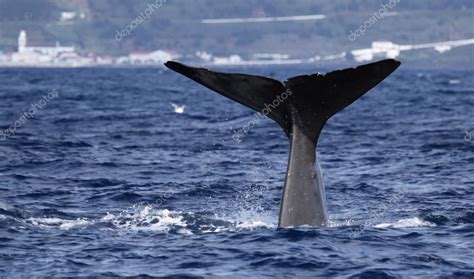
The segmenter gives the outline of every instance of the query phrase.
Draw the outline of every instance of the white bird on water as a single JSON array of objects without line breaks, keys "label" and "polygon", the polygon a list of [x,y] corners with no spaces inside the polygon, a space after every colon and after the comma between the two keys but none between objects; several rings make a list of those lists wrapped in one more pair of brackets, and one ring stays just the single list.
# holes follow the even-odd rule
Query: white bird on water
[{"label": "white bird on water", "polygon": [[173,106],[175,114],[176,113],[183,113],[185,108],[185,105],[183,105],[181,106],[174,103],[170,103],[171,105],[172,106]]}]

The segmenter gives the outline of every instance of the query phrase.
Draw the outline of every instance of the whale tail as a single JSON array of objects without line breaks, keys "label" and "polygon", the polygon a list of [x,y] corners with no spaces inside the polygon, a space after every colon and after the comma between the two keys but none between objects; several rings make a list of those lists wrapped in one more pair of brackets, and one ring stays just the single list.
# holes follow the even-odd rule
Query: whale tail
[{"label": "whale tail", "polygon": [[388,59],[352,68],[335,71],[325,74],[319,74],[303,75],[290,78],[283,83],[276,80],[260,76],[232,73],[220,73],[201,68],[195,68],[171,61],[164,63],[167,67],[215,91],[220,94],[266,115],[278,123],[285,132],[290,140],[290,152],[287,173],[280,210],[279,226],[283,227],[304,225],[321,226],[327,224],[324,189],[321,172],[315,156],[316,147],[320,132],[329,118],[355,101],[393,72],[401,64],[397,60]]},{"label": "whale tail", "polygon": [[317,73],[292,77],[283,83],[279,81],[265,77],[245,74],[216,72],[201,68],[190,67],[180,63],[172,61],[165,62],[165,66],[199,83],[220,94],[266,115],[278,123],[289,137],[295,124],[302,129],[313,141],[317,141],[321,128],[329,118],[349,105],[380,82],[399,66],[400,62],[392,59],[388,59],[354,68],[335,71],[325,74]]}]

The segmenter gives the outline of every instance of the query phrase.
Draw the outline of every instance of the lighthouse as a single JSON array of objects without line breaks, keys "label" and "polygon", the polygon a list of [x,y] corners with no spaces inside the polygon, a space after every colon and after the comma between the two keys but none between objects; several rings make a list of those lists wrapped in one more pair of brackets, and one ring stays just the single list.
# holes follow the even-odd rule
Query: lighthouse
[{"label": "lighthouse", "polygon": [[26,49],[27,40],[26,33],[24,30],[21,30],[21,31],[18,38],[18,52],[21,53],[25,51]]}]

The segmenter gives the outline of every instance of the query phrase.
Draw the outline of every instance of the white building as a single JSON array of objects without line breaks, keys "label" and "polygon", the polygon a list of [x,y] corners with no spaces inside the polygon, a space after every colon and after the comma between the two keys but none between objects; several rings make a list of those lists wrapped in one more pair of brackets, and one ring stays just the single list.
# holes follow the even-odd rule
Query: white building
[{"label": "white building", "polygon": [[11,59],[12,63],[31,64],[57,63],[61,63],[61,57],[66,57],[77,56],[74,47],[70,46],[60,46],[58,42],[55,47],[31,47],[27,45],[27,37],[26,33],[23,29],[19,34],[18,41],[18,52],[12,54]]},{"label": "white building", "polygon": [[179,57],[177,54],[170,52],[162,50],[155,50],[157,51],[149,52],[134,52],[130,53],[128,57],[131,64],[161,64],[167,61],[172,60]]},{"label": "white building", "polygon": [[8,56],[6,56],[0,49],[0,62],[4,62],[8,61]]},{"label": "white building", "polygon": [[63,22],[69,21],[74,19],[76,16],[77,15],[76,12],[68,12],[64,11],[66,12],[61,12],[61,14],[60,21]]},{"label": "white building", "polygon": [[217,65],[233,65],[242,64],[243,60],[242,59],[239,55],[231,55],[227,57],[218,57],[206,52],[207,51],[196,51],[196,56],[200,58],[206,62],[211,63]]},{"label": "white building", "polygon": [[361,49],[350,51],[356,61],[359,62],[370,61],[374,59],[375,57],[394,58],[398,57],[400,54],[400,46],[389,41],[373,41],[371,47],[372,48],[365,49]]},{"label": "white building", "polygon": [[422,44],[406,45],[400,45],[393,43],[389,41],[376,41],[372,42],[371,48],[363,49],[352,50],[351,53],[356,61],[361,62],[370,61],[377,57],[386,58],[395,58],[399,56],[402,51],[416,50],[423,49],[433,49],[439,53],[443,53],[451,50],[452,48],[465,46],[474,44],[474,39],[468,39],[464,40],[448,41]]},{"label": "white building", "polygon": [[231,55],[228,57],[214,57],[213,62],[218,65],[227,65],[240,64],[242,61],[241,57],[238,55]]}]

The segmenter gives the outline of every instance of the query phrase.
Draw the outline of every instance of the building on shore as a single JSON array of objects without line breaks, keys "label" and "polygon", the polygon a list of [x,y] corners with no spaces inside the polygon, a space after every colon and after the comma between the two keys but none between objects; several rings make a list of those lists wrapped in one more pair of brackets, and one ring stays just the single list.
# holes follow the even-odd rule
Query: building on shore
[{"label": "building on shore", "polygon": [[180,57],[177,53],[169,51],[161,50],[155,50],[157,51],[149,52],[131,52],[128,56],[128,62],[131,64],[139,65],[154,64],[160,65],[165,62],[171,60],[176,59]]},{"label": "building on shore", "polygon": [[4,53],[2,53],[4,52],[0,50],[0,62],[7,62],[9,57]]},{"label": "building on shore", "polygon": [[375,41],[371,43],[371,48],[361,49],[352,50],[351,53],[354,59],[358,62],[366,62],[374,60],[376,58],[397,58],[401,52],[406,51],[424,49],[433,49],[439,53],[444,53],[454,48],[459,47],[470,45],[474,44],[474,39],[464,39],[466,40],[447,41],[431,43],[419,44],[415,44],[399,45],[389,41]]},{"label": "building on shore", "polygon": [[75,51],[74,46],[62,46],[58,43],[54,46],[28,46],[27,40],[27,36],[26,31],[22,30],[19,35],[18,40],[18,52],[11,53],[11,62],[14,64],[37,65],[40,64],[65,64],[72,63],[78,61],[79,55]]}]

